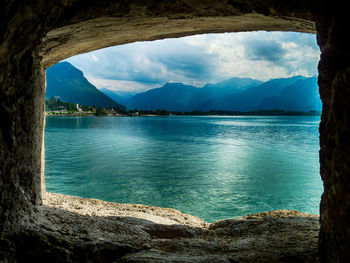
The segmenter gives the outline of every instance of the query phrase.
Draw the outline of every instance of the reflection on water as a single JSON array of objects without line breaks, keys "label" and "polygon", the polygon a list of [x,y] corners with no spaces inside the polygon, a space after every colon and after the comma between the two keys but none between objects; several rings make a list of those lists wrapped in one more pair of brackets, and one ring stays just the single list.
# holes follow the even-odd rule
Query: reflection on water
[{"label": "reflection on water", "polygon": [[285,117],[212,117],[173,116],[166,117],[49,117],[46,121],[45,146],[46,162],[46,182],[48,191],[125,203],[135,203],[175,208],[183,212],[193,214],[210,221],[269,210],[288,209],[317,214],[322,187],[319,171],[319,144],[318,127],[320,118],[311,116]]}]

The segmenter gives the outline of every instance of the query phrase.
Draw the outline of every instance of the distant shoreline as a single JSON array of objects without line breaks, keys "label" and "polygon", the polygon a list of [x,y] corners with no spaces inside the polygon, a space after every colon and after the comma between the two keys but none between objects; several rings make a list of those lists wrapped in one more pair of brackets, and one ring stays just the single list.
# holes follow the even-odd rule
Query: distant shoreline
[{"label": "distant shoreline", "polygon": [[[161,114],[156,114],[155,112],[145,111],[141,111],[134,114],[118,114],[112,113],[114,114],[109,113],[105,115],[100,116],[117,117],[141,117],[174,116],[321,116],[321,112],[317,111],[311,111],[307,112],[295,111],[273,110],[261,110],[259,111],[251,111],[247,112],[235,111],[217,111],[203,112],[199,111],[185,112],[168,112]],[[96,116],[94,112],[74,112],[76,113],[58,112],[51,113],[53,112],[47,112],[46,115],[48,117],[65,117]]]},{"label": "distant shoreline", "polygon": [[202,112],[198,112],[194,111],[189,114],[186,113],[182,114],[174,114],[177,115],[191,115],[214,116],[218,115],[225,116],[321,116],[321,112],[317,111],[301,112],[303,111],[294,111],[274,110],[259,110],[255,111],[250,111],[246,112],[238,111],[218,111]]}]

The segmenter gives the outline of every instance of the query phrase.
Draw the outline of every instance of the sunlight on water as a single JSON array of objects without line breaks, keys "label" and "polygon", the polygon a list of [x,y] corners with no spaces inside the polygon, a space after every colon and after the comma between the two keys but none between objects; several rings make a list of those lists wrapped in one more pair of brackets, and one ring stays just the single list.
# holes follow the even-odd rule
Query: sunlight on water
[{"label": "sunlight on water", "polygon": [[47,191],[93,198],[122,203],[135,203],[174,208],[210,221],[264,211],[282,209],[298,210],[304,212],[318,214],[322,184],[319,174],[319,140],[318,127],[320,118],[307,116],[291,117],[211,117],[174,116],[170,117],[56,117],[47,118],[45,136],[46,172]]}]

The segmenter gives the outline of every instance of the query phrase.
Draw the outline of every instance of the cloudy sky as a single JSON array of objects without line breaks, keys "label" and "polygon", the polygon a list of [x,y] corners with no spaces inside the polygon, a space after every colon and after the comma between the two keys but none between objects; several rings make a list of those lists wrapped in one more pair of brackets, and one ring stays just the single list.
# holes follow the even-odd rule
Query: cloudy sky
[{"label": "cloudy sky", "polygon": [[188,37],[147,42],[139,42],[107,48],[72,57],[66,60],[84,72],[85,77],[98,88],[107,88],[113,90],[138,92],[161,86],[167,82],[179,82],[200,87],[207,83],[215,83],[233,77],[247,77],[265,81],[273,78],[288,77],[297,75],[310,76],[317,75],[317,66],[320,54],[319,48],[316,43],[316,35],[286,32],[254,32],[198,35]]}]

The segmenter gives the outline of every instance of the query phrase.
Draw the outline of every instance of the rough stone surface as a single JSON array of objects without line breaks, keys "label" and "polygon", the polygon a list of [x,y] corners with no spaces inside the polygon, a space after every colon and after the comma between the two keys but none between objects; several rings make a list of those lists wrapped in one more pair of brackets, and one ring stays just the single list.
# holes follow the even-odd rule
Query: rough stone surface
[{"label": "rough stone surface", "polygon": [[37,223],[36,229],[40,229],[41,233],[34,230],[26,231],[24,235],[24,241],[39,238],[42,244],[50,252],[44,251],[44,255],[34,247],[26,253],[35,254],[35,260],[42,257],[52,260],[60,261],[77,259],[82,260],[88,259],[97,262],[153,262],[315,262],[317,258],[317,246],[319,227],[319,216],[305,214],[294,211],[277,211],[246,216],[242,218],[222,220],[210,224],[194,216],[183,214],[173,209],[154,207],[141,205],[108,203],[100,200],[90,199],[48,193],[43,196],[42,217]]},{"label": "rough stone surface", "polygon": [[323,108],[322,119],[320,127],[320,139],[321,149],[320,154],[321,174],[324,185],[324,192],[322,198],[320,213],[321,213],[320,252],[321,257],[324,262],[350,262],[350,226],[349,222],[350,210],[350,110],[350,60],[349,39],[345,37],[344,33],[347,29],[345,25],[347,18],[346,10],[349,8],[345,3],[336,1],[331,8],[318,27],[318,42],[322,51],[321,60],[319,64],[319,82],[320,92],[323,102]]},{"label": "rough stone surface", "polygon": [[163,208],[140,205],[110,203],[99,200],[82,198],[57,194],[45,193],[43,201],[43,205],[39,207],[41,213],[36,221],[17,232],[10,235],[0,243],[0,262],[180,262],[317,262],[317,244],[319,228],[319,216],[305,214],[294,211],[276,211],[252,215],[241,218],[222,220],[210,224],[194,216],[183,214],[174,209]]},{"label": "rough stone surface", "polygon": [[116,17],[95,19],[82,22],[73,26],[66,26],[49,32],[47,36],[43,39],[43,46],[40,53],[43,57],[43,63],[48,66],[72,55],[83,53],[103,47],[110,46],[138,41],[148,41],[158,39],[183,36],[204,33],[217,33],[259,30],[282,31],[298,31],[311,33],[315,33],[315,23],[301,19],[282,17],[270,17],[259,14],[242,14],[235,16],[211,17],[197,17],[183,18],[183,15],[175,19],[170,19],[167,17],[156,17],[152,18],[142,17],[137,17],[131,21],[127,18]]},{"label": "rough stone surface", "polygon": [[[96,261],[93,257],[97,255],[111,259],[117,250],[120,260],[135,262],[146,262],[153,254],[153,261],[164,262],[164,250],[169,261],[188,261],[182,242],[190,239],[197,251],[190,261],[216,261],[215,257],[222,251],[220,246],[212,246],[211,259],[198,252],[208,243],[194,242],[198,234],[193,226],[182,231],[179,239],[172,238],[178,231],[173,225],[171,231],[162,224],[150,226],[147,233],[154,242],[148,251],[139,247],[130,247],[123,243],[104,245],[97,240],[85,242],[65,234],[58,235],[50,228],[46,231],[43,225],[35,223],[51,218],[41,206],[41,178],[43,173],[42,146],[44,113],[45,68],[61,59],[77,54],[112,45],[142,40],[149,40],[211,32],[228,32],[258,30],[285,30],[303,32],[317,32],[318,42],[322,52],[319,67],[319,86],[324,107],[320,129],[320,154],[321,174],[325,188],[321,205],[321,226],[319,243],[320,259],[324,262],[350,262],[350,225],[349,221],[350,211],[350,121],[350,93],[349,42],[347,38],[348,8],[346,1],[334,0],[222,0],[218,1],[200,0],[157,1],[137,0],[98,0],[94,1],[76,0],[34,0],[30,1],[14,0],[0,1],[0,248],[0,257],[21,261],[26,258],[42,256],[42,261],[54,254],[59,254],[62,261]],[[256,234],[253,240],[246,240],[246,247],[254,254],[254,244],[260,240]],[[220,261],[244,261],[239,258],[227,258]],[[32,244],[41,243],[40,249]]]}]

